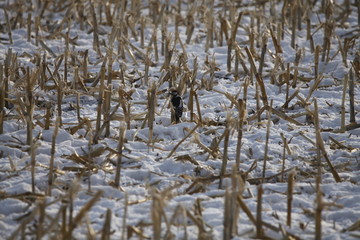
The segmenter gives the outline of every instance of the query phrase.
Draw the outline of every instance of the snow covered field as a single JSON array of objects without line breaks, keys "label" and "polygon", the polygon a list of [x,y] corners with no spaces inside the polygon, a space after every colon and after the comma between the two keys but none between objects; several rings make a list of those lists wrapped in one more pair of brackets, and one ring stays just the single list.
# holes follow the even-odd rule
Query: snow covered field
[{"label": "snow covered field", "polygon": [[[297,0],[285,5],[283,1],[40,1],[0,0],[0,109],[0,192],[0,239],[247,239],[258,238],[281,239],[360,239],[360,128],[356,122],[350,122],[351,116],[359,123],[359,66],[360,56],[359,1],[313,1],[314,5]],[[182,123],[172,124],[168,90],[172,86],[182,92],[185,108]],[[349,92],[352,85],[354,90],[354,111],[352,116]],[[237,99],[244,100],[246,118],[240,119],[241,106]],[[153,106],[155,113],[153,124],[149,123]],[[155,90],[155,102],[150,100],[151,90]],[[119,142],[123,142],[122,152],[119,156]],[[120,182],[117,188],[116,170]]]}]

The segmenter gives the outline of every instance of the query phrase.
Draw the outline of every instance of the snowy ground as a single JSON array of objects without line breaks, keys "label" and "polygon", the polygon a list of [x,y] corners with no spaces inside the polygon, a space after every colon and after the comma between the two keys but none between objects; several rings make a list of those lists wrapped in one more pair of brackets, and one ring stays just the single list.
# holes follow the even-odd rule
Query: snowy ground
[{"label": "snowy ground", "polygon": [[[142,125],[147,111],[146,106],[148,87],[142,84],[142,80],[130,82],[144,74],[145,65],[139,58],[137,67],[129,56],[124,60],[117,56],[112,67],[118,74],[121,63],[125,70],[125,85],[120,78],[113,78],[113,110],[119,97],[118,88],[131,92],[131,114],[139,116],[131,122],[131,128],[126,131],[119,190],[113,186],[117,159],[116,154],[119,136],[120,117],[111,121],[110,137],[101,137],[97,144],[89,145],[89,133],[84,126],[72,134],[71,128],[78,125],[76,107],[76,95],[68,85],[62,104],[62,126],[57,134],[55,158],[56,177],[51,196],[47,195],[52,138],[57,114],[56,108],[57,90],[42,90],[36,86],[33,93],[37,100],[53,103],[52,125],[48,131],[44,129],[45,107],[35,106],[33,136],[36,142],[36,163],[35,194],[32,190],[30,148],[26,144],[26,121],[20,117],[18,105],[5,109],[4,133],[0,137],[0,238],[5,239],[12,236],[16,239],[23,235],[33,239],[41,223],[44,230],[53,227],[44,237],[50,239],[59,237],[62,230],[62,209],[75,218],[81,210],[99,190],[103,194],[78,223],[72,234],[74,239],[101,238],[107,210],[111,210],[111,239],[127,238],[140,239],[139,232],[152,239],[154,235],[154,211],[161,219],[161,236],[166,239],[198,239],[199,223],[189,216],[199,216],[197,204],[201,205],[201,221],[206,235],[203,239],[222,239],[224,228],[224,197],[227,189],[233,191],[230,177],[236,156],[237,130],[231,129],[228,150],[227,174],[219,190],[219,178],[225,141],[220,142],[217,157],[211,156],[194,140],[197,135],[201,143],[210,148],[213,141],[223,135],[227,116],[237,117],[238,112],[223,92],[242,99],[245,76],[241,66],[239,79],[227,72],[227,45],[220,46],[215,42],[213,47],[205,51],[207,29],[200,18],[195,20],[195,28],[190,44],[185,44],[187,27],[179,25],[180,38],[185,45],[188,68],[192,71],[196,57],[199,65],[196,77],[197,92],[203,124],[197,127],[194,133],[178,146],[177,150],[169,157],[170,152],[197,124],[190,121],[189,111],[185,113],[182,123],[172,124],[170,118],[169,100],[166,92],[169,82],[159,83],[162,76],[163,55],[159,57],[159,62],[149,68],[149,81],[157,83],[158,93],[153,138],[155,142],[153,148],[148,146],[149,128]],[[360,128],[337,134],[335,130],[340,128],[343,81],[360,46],[357,8],[354,3],[346,22],[337,26],[335,32],[342,43],[345,37],[353,38],[353,47],[349,49],[345,65],[340,53],[337,38],[332,37],[329,63],[319,61],[319,71],[325,77],[308,100],[308,109],[313,110],[315,97],[319,108],[319,122],[327,154],[342,181],[337,183],[323,157],[321,171],[321,188],[324,207],[322,214],[322,239],[360,239]],[[315,125],[304,116],[294,117],[299,124],[294,124],[272,113],[266,165],[266,181],[263,185],[262,212],[263,221],[285,231],[283,233],[265,226],[264,230],[267,237],[279,239],[287,232],[300,239],[313,239],[315,234],[315,214],[317,203],[316,178],[318,171]],[[258,185],[261,181],[265,152],[267,115],[263,111],[259,126],[256,119],[245,123],[242,140],[240,173],[248,172],[245,190],[242,194],[244,203],[256,217]],[[36,46],[33,31],[31,42],[27,41],[27,28],[16,26],[12,32],[13,44],[9,44],[4,11],[0,10],[1,36],[0,63],[4,64],[9,47],[16,54],[19,67],[37,69],[33,56],[46,53],[42,45]],[[270,84],[270,76],[276,60],[270,55],[276,51],[269,36],[263,76],[269,103],[276,109],[290,116],[306,112],[296,97],[291,101],[288,109],[282,109],[286,96],[286,83],[281,86]],[[296,39],[297,48],[302,50],[299,65],[298,95],[306,100],[314,83],[314,57],[310,50],[310,42],[306,40],[306,27],[304,24]],[[102,60],[93,48],[93,35],[89,23],[82,31],[78,23],[72,21],[69,35],[77,44],[70,44],[70,51],[79,58],[85,50],[89,50],[89,73],[94,77],[99,73]],[[90,118],[93,128],[97,117],[98,87],[91,87],[91,82],[85,82],[90,92],[80,92],[81,118]],[[288,142],[290,152],[286,151],[284,169],[295,169],[295,182],[292,206],[292,226],[286,226],[287,208],[288,172],[281,176],[271,177],[282,172],[284,143],[282,133]],[[256,235],[256,227],[240,208],[233,239],[249,239]],[[319,1],[311,14],[314,44],[322,46],[324,30],[315,31],[325,20]],[[65,40],[62,36],[49,37],[49,29],[39,29],[44,42],[57,57],[65,52]],[[280,55],[285,66],[289,63],[292,67],[297,52],[290,46],[291,32],[285,25],[285,37],[280,43],[284,53]],[[247,30],[250,24],[250,15],[244,14],[236,38],[243,52],[249,40]],[[246,104],[249,120],[257,111],[256,86],[249,83]],[[24,77],[10,81],[10,98],[24,95]],[[212,89],[201,88],[202,83],[209,83],[210,76],[205,62],[214,58],[217,68]],[[45,12],[42,20],[60,24],[66,10],[58,12]],[[359,122],[359,80],[355,78],[355,117]],[[100,23],[100,42],[107,41],[112,28]],[[176,59],[185,52],[178,43],[174,50],[172,65],[177,65]],[[58,60],[47,51],[46,62],[53,71]],[[149,42],[154,28],[149,22],[145,32],[145,47]],[[169,17],[167,34],[174,32],[174,19]],[[72,83],[75,69],[70,65],[67,80]],[[346,124],[349,124],[349,95],[346,99]],[[269,34],[265,23],[257,37]],[[189,89],[185,89],[183,96],[185,104],[189,102]],[[140,43],[130,36],[128,40],[140,48]],[[253,6],[244,6],[238,10],[253,11]],[[261,39],[255,48],[257,53],[261,54]],[[16,11],[8,10],[9,17],[14,19]],[[33,17],[41,11],[34,4]],[[263,14],[270,19],[267,3]],[[114,115],[124,116],[121,106]],[[61,63],[59,74],[64,78],[64,67]],[[282,3],[278,3],[276,9],[280,15]],[[221,13],[221,7],[216,7],[213,11]],[[78,162],[79,156],[89,163]],[[297,90],[290,87],[289,96]],[[340,13],[337,2],[335,16]],[[161,31],[157,30],[158,40],[161,39]],[[183,4],[184,16],[188,4]],[[145,6],[142,15],[148,14]],[[0,7],[8,5],[0,1]],[[57,223],[51,226],[53,218]],[[249,70],[250,65],[244,55]],[[181,72],[175,82],[182,77]],[[67,28],[61,31],[66,34]]]}]

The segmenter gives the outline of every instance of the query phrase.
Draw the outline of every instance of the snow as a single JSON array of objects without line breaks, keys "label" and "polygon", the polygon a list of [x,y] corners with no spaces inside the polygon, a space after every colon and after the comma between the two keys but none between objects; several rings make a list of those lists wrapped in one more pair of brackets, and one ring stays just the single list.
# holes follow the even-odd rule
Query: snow
[{"label": "snow", "polygon": [[[32,212],[44,202],[46,215],[44,224],[46,228],[64,205],[68,216],[71,200],[74,218],[94,196],[97,191],[102,191],[101,197],[87,212],[72,234],[74,239],[84,239],[89,237],[88,219],[97,239],[101,238],[107,210],[111,210],[111,239],[118,239],[132,227],[142,230],[145,236],[153,237],[152,214],[154,203],[159,202],[164,212],[159,213],[162,218],[161,233],[164,238],[168,227],[175,239],[198,239],[199,225],[185,211],[195,215],[201,209],[201,220],[208,239],[223,239],[225,193],[234,191],[231,175],[235,163],[237,144],[237,128],[231,127],[228,149],[228,161],[221,188],[219,179],[224,151],[224,140],[219,143],[217,157],[210,156],[194,138],[197,133],[201,143],[210,149],[214,139],[220,140],[224,132],[228,115],[237,118],[238,112],[223,92],[242,99],[245,76],[239,64],[240,80],[227,71],[227,46],[214,42],[214,47],[205,52],[206,26],[197,18],[191,42],[186,45],[186,26],[179,25],[179,35],[187,51],[187,66],[192,72],[195,56],[199,65],[196,80],[197,92],[203,125],[190,121],[189,103],[189,88],[183,95],[186,111],[180,124],[171,123],[168,94],[159,91],[168,90],[169,82],[159,83],[165,73],[161,68],[165,58],[159,55],[159,63],[149,68],[149,81],[158,84],[157,104],[152,138],[155,142],[149,145],[149,129],[147,123],[142,127],[147,110],[147,86],[143,85],[142,80],[131,82],[144,73],[145,64],[138,58],[138,67],[127,54],[126,61],[114,54],[113,70],[118,72],[120,64],[125,66],[125,86],[119,78],[113,78],[112,110],[116,106],[119,88],[131,93],[131,128],[126,131],[120,176],[120,188],[114,186],[120,125],[125,124],[118,118],[110,122],[110,137],[100,136],[98,143],[88,144],[95,132],[90,132],[86,124],[72,134],[70,129],[79,125],[76,109],[76,94],[69,89],[65,92],[62,104],[63,124],[59,129],[55,143],[54,163],[56,168],[51,195],[48,195],[49,168],[55,121],[57,116],[57,90],[41,90],[39,86],[35,87],[33,93],[36,99],[52,104],[51,127],[44,130],[46,108],[35,106],[33,136],[35,140],[35,193],[32,188],[30,145],[26,145],[26,120],[18,115],[21,107],[5,108],[4,130],[0,137],[0,238],[7,239],[18,230]],[[319,124],[327,155],[341,178],[342,182],[336,182],[324,158],[321,163],[321,189],[324,206],[322,213],[322,239],[360,239],[360,229],[345,231],[360,220],[360,128],[340,133],[335,131],[341,124],[340,114],[342,103],[343,81],[360,46],[358,31],[356,1],[352,1],[351,12],[345,24],[337,26],[335,32],[343,44],[344,36],[355,36],[354,45],[348,52],[345,67],[336,38],[332,38],[329,63],[319,61],[319,71],[324,77],[315,91],[310,95],[310,89],[314,84],[315,60],[306,36],[306,26],[297,32],[296,43],[302,54],[299,63],[298,95],[308,103],[308,110],[313,111],[316,97],[319,110]],[[306,120],[305,114],[294,119],[302,124],[296,125],[272,113],[265,176],[270,178],[263,184],[262,213],[263,221],[277,227],[281,227],[300,239],[313,239],[315,230],[315,213],[317,205],[316,177],[318,173],[317,151],[315,126]],[[267,114],[265,110],[261,115],[261,123],[257,125],[257,120],[247,121],[243,127],[240,172],[249,172],[244,183],[243,201],[256,218],[258,189],[262,177],[265,155]],[[4,12],[0,11],[1,32],[0,63],[4,64],[9,47],[16,56],[21,68],[37,69],[32,55],[42,56],[46,51],[40,46],[35,46],[35,32],[28,43],[26,27],[12,29],[13,45],[8,42]],[[282,109],[286,93],[286,86],[270,85],[270,77],[276,61],[270,54],[276,51],[270,36],[263,75],[269,103],[273,100],[273,108],[284,112],[289,116],[307,112],[296,97],[289,103],[289,109]],[[70,52],[81,61],[83,52],[89,50],[89,77],[96,77],[103,61],[93,48],[92,28],[87,22],[84,30],[80,29],[79,23],[71,22],[70,39],[76,38],[77,45],[70,44]],[[91,88],[91,83],[84,81],[90,92],[80,92],[80,116],[89,119],[94,129],[97,116],[98,87]],[[232,239],[253,239],[256,234],[256,227],[241,208],[236,219],[237,232]],[[287,211],[288,171],[284,175],[283,183],[280,175],[273,177],[281,172],[283,163],[286,170],[293,168],[295,172],[291,227],[286,225]],[[291,30],[285,25],[285,35],[281,43],[283,53],[279,54],[286,69],[287,62],[292,68],[297,50],[291,47]],[[43,28],[39,33],[46,45],[59,57],[65,50],[65,37],[45,37],[49,34]],[[248,29],[250,25],[250,15],[244,14],[236,38],[242,50],[248,44]],[[246,107],[250,118],[257,110],[255,83],[251,83],[248,88]],[[326,20],[324,14],[319,13],[322,4],[318,1],[311,16],[313,24],[312,33]],[[9,98],[14,102],[18,93],[23,94],[22,77],[11,82]],[[57,25],[61,22],[66,11],[51,13],[45,10],[43,22],[51,20]],[[34,228],[41,215],[37,214],[23,229],[28,239],[35,238]],[[199,88],[204,83],[209,84],[210,78],[206,60],[215,62],[216,68],[212,88]],[[359,123],[359,79],[355,80],[355,117]],[[112,28],[102,24],[99,39],[107,44]],[[276,239],[284,237],[281,232],[264,226],[266,236]],[[322,46],[324,34],[322,28],[313,35],[314,44]],[[53,72],[58,60],[47,52],[46,62]],[[153,24],[148,24],[145,33],[145,47],[153,34]],[[177,66],[176,59],[184,52],[178,43],[175,48],[172,63]],[[347,94],[345,105],[346,124],[349,124],[349,98]],[[174,37],[174,19],[169,19],[168,32]],[[69,66],[67,80],[72,83],[75,69]],[[284,143],[281,134],[286,138],[290,151],[283,156]],[[142,50],[139,43],[129,34],[129,41]],[[59,67],[59,77],[64,78],[64,63]],[[262,26],[259,35],[268,34],[267,26]],[[57,230],[45,235],[44,239],[52,239]],[[115,115],[124,116],[123,108],[119,107]],[[187,134],[197,126],[196,133],[186,139]],[[282,1],[275,3],[280,15]],[[17,12],[7,11],[10,16],[15,18]],[[289,97],[298,89],[289,88]],[[243,10],[253,11],[255,7],[247,6]],[[39,11],[35,6],[31,14],[37,15]],[[217,14],[224,10],[220,6],[215,9]],[[261,53],[261,47],[255,46],[256,52]],[[248,59],[244,57],[246,65],[250,70]],[[76,161],[76,157],[83,158],[85,162]],[[340,148],[332,139],[345,146]],[[162,33],[158,28],[158,41]],[[176,85],[182,76],[179,72]],[[195,102],[193,111],[198,114]],[[6,1],[2,6],[16,1]],[[148,14],[148,10],[144,8],[143,15]],[[131,239],[137,239],[134,232]],[[302,77],[311,81],[301,81]],[[66,28],[60,32],[66,34]],[[267,18],[270,11],[265,11]],[[264,5],[269,10],[269,4]],[[118,43],[116,39],[114,49]]]}]

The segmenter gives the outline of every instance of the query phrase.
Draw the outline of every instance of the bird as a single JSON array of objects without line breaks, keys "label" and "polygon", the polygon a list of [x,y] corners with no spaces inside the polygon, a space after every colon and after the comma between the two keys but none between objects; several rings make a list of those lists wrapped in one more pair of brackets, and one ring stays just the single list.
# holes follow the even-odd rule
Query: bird
[{"label": "bird", "polygon": [[175,122],[178,123],[179,123],[182,116],[183,110],[183,102],[182,98],[179,94],[179,92],[175,89],[171,89],[170,91],[171,99],[171,103],[174,111],[175,117]]}]

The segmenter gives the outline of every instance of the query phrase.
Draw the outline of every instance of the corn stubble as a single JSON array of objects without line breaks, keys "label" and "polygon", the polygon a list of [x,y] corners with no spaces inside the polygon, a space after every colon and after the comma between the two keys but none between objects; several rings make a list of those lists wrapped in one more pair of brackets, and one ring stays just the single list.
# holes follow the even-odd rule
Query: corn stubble
[{"label": "corn stubble", "polygon": [[[315,216],[315,239],[321,239],[321,215],[325,205],[321,191],[322,158],[337,182],[343,181],[331,163],[322,138],[316,99],[313,95],[324,77],[319,68],[319,62],[327,63],[335,56],[330,56],[331,42],[335,38],[334,1],[325,0],[324,14],[327,20],[319,27],[324,29],[324,44],[314,46],[312,23],[309,17],[313,7],[310,1],[293,1],[289,9],[289,1],[285,1],[279,18],[266,19],[255,11],[242,12],[240,4],[225,2],[219,14],[214,14],[215,1],[207,1],[209,5],[199,6],[195,0],[185,8],[181,0],[171,7],[168,2],[151,1],[148,6],[143,6],[141,1],[120,0],[102,4],[98,1],[63,1],[39,3],[39,15],[34,17],[30,9],[20,8],[10,5],[4,8],[5,25],[0,29],[8,36],[9,49],[0,67],[0,134],[5,133],[4,124],[12,119],[5,109],[14,106],[16,119],[26,125],[26,140],[22,145],[27,145],[30,158],[32,191],[28,196],[19,196],[33,201],[34,209],[20,221],[10,239],[25,238],[26,228],[37,219],[36,229],[30,236],[37,238],[56,236],[60,239],[70,239],[76,229],[85,226],[88,236],[109,240],[113,231],[111,223],[114,212],[109,208],[105,213],[103,228],[100,232],[94,232],[88,219],[88,212],[103,196],[102,191],[92,192],[90,175],[102,167],[93,164],[93,158],[107,151],[117,157],[114,183],[109,184],[121,190],[121,172],[126,129],[131,130],[132,122],[141,119],[144,128],[146,120],[149,131],[148,148],[153,151],[157,140],[153,135],[159,85],[149,81],[149,67],[161,65],[162,74],[157,84],[167,82],[170,87],[178,86],[181,92],[189,92],[189,103],[190,121],[197,123],[193,129],[186,129],[185,137],[178,142],[168,154],[167,158],[173,157],[180,145],[193,136],[193,140],[209,157],[223,162],[218,176],[202,177],[190,177],[191,183],[184,193],[193,194],[205,191],[210,184],[217,182],[220,189],[226,189],[220,197],[224,197],[223,222],[223,239],[231,239],[239,234],[238,218],[244,215],[254,227],[249,234],[257,238],[267,238],[267,230],[283,234],[284,238],[301,239],[281,227],[264,221],[262,216],[264,212],[262,204],[266,183],[281,178],[280,182],[288,181],[286,226],[293,227],[295,223],[291,216],[296,173],[295,169],[285,169],[286,154],[291,155],[288,139],[282,135],[283,152],[281,173],[266,177],[266,165],[271,126],[275,116],[297,126],[305,125],[297,117],[307,115],[314,119],[316,142],[311,141],[318,150],[318,170],[315,179],[316,185]],[[152,186],[150,198],[129,203],[126,193],[121,240],[135,236],[141,239],[173,239],[172,226],[182,226],[184,239],[188,237],[189,222],[198,229],[198,239],[212,239],[212,227],[207,224],[202,215],[201,199],[197,199],[192,209],[177,205],[169,220],[166,207],[167,203],[173,196],[174,187],[160,191]],[[205,22],[206,49],[227,44],[227,71],[235,76],[235,80],[242,82],[241,97],[223,93],[231,102],[231,107],[225,110],[236,112],[238,117],[234,119],[229,116],[223,125],[202,117],[198,91],[203,89],[214,91],[215,72],[219,70],[213,56],[206,57],[200,85],[196,84],[200,68],[199,60],[195,57],[192,71],[187,64],[186,45],[198,41],[195,21],[198,17]],[[250,174],[257,166],[257,159],[248,171],[241,170],[241,148],[246,126],[255,121],[254,125],[261,127],[261,115],[265,110],[267,114],[267,129],[262,177],[251,179]],[[88,153],[82,155],[73,154],[67,158],[83,166],[78,168],[57,169],[55,159],[57,134],[61,127],[73,135],[82,128],[89,139]],[[36,193],[36,170],[40,165],[36,163],[36,138],[32,135],[35,124],[46,130],[53,128],[47,192],[43,194]],[[354,80],[359,78],[359,61],[352,63],[350,73],[344,78],[341,109],[341,125],[333,132],[342,132],[359,127],[355,120],[354,103]],[[27,28],[27,42],[33,42],[42,49],[43,55],[28,56],[36,63],[32,69],[22,67],[12,50],[13,36],[12,31],[19,26]],[[88,71],[97,64],[89,62],[88,50],[77,53],[72,51],[71,45],[76,44],[76,39],[70,38],[69,33],[73,26],[71,22],[76,22],[81,30],[90,26],[93,42],[92,46],[102,64],[95,77]],[[297,73],[301,63],[302,50],[297,48],[297,31],[301,30],[302,23],[307,26],[307,37],[311,43],[314,62],[314,78],[309,80],[301,78]],[[276,109],[270,105],[263,74],[266,62],[271,56],[275,63],[270,75],[271,84],[286,87],[287,94],[282,108]],[[125,83],[137,84],[138,81],[148,88],[147,113],[137,115],[132,113],[131,93],[124,90]],[[127,225],[127,207],[152,200],[150,224]],[[52,190],[57,186],[56,175],[77,170],[78,177],[71,186],[66,186],[63,198],[47,204],[44,199],[52,194]],[[63,123],[63,99],[70,94],[76,94],[77,125],[67,128]],[[118,149],[102,149],[99,154],[92,147],[104,138],[111,137],[110,126],[116,120],[121,121],[118,134]],[[203,144],[198,136],[200,126],[220,126],[224,132],[214,145],[209,147]],[[284,40],[284,28],[290,29],[292,47],[297,53],[293,64],[285,66],[282,56],[283,50],[279,42]],[[94,95],[98,100],[96,119],[91,119],[81,116],[81,105],[80,96]],[[88,191],[92,196],[75,215],[73,202],[80,190],[80,179],[87,174],[89,179]],[[252,184],[258,184],[256,216],[246,205],[245,180]],[[255,114],[247,116],[247,89],[250,84],[256,85],[257,108]],[[54,89],[57,99],[51,104],[41,105],[33,94],[36,87],[46,92]],[[235,163],[230,174],[228,152],[229,139],[234,133],[238,132]],[[137,78],[130,76],[127,64],[122,64],[118,72],[113,67],[114,62],[130,62],[136,66],[145,65],[144,72]],[[53,12],[57,9],[67,12],[55,27],[42,20],[46,12]],[[286,111],[292,99],[297,99],[304,113],[293,116],[287,115]],[[55,52],[46,43],[47,39],[65,39],[64,52]],[[351,38],[343,42],[337,38],[345,67],[347,54],[351,47]],[[249,39],[248,46],[243,48],[236,40],[238,29],[244,29]],[[301,81],[313,81],[314,83],[305,99],[299,95]],[[60,200],[62,208],[50,219],[45,210]],[[100,40],[102,24],[112,27],[108,42]],[[346,125],[345,104],[347,91],[349,92],[350,110],[350,124]],[[243,14],[250,15],[250,28],[242,25]],[[259,1],[253,5],[261,12],[265,10],[265,2]],[[176,34],[169,34],[169,22],[175,22]],[[150,31],[152,36],[147,46],[144,41],[144,33]],[[185,42],[180,38],[178,27],[185,27]],[[200,167],[200,163],[190,156],[182,158]],[[267,26],[267,34],[258,37],[261,25]],[[184,50],[182,55],[174,55],[177,44]],[[270,40],[274,45],[275,53],[270,53],[267,47]],[[44,110],[44,116],[34,116],[34,110]],[[141,10],[148,7],[149,16],[141,16]],[[231,186],[224,187],[223,179],[231,179]],[[120,80],[121,86],[115,90],[113,80]],[[54,61],[52,68],[47,61],[47,57],[53,57]],[[309,101],[314,101],[314,111],[309,109]],[[349,11],[349,1],[345,1],[344,9]],[[9,83],[14,83],[17,88],[9,89]],[[152,235],[148,235],[144,229],[151,229]],[[164,58],[164,63],[159,62],[159,55]],[[116,114],[120,106],[123,114]],[[129,39],[134,39],[140,46],[134,44]],[[290,95],[289,88],[295,88],[294,92]],[[49,36],[42,33],[50,29]],[[67,77],[74,75],[72,83]],[[261,46],[259,53],[254,46]],[[118,98],[114,97],[113,92],[118,93]],[[52,115],[56,115],[56,120],[52,121]],[[28,10],[26,16],[22,10]],[[223,149],[218,148],[222,142]]]}]

